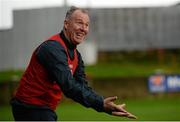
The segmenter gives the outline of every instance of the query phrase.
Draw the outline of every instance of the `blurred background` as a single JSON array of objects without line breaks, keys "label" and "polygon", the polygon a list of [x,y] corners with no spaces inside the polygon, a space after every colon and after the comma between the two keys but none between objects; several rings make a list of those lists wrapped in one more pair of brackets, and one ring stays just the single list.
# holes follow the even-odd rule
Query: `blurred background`
[{"label": "blurred background", "polygon": [[[86,66],[86,72],[89,83],[98,93],[106,97],[116,95],[120,98],[115,102],[120,103],[126,103],[127,110],[135,114],[139,119],[144,121],[159,120],[180,120],[180,32],[180,0],[153,0],[149,1],[145,0],[106,0],[108,1],[100,0],[0,0],[0,120],[13,120],[11,109],[9,102],[23,72],[28,64],[33,50],[42,42],[52,35],[61,31],[66,11],[72,5],[89,9],[91,22],[90,25],[90,32],[87,38],[78,48],[81,53]],[[57,112],[60,120],[73,120],[78,121],[83,120],[89,121],[93,120],[98,121],[113,121],[130,120],[125,118],[113,117],[103,113],[98,113],[92,109],[88,109],[64,97],[64,99],[58,107]]]}]

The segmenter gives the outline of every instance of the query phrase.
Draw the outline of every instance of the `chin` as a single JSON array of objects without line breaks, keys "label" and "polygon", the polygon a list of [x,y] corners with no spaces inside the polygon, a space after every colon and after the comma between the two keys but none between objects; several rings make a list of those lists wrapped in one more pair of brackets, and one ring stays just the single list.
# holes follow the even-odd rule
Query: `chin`
[{"label": "chin", "polygon": [[76,42],[76,44],[79,44],[83,42],[83,40],[78,40],[74,42]]},{"label": "chin", "polygon": [[76,42],[77,45],[82,43],[82,41],[80,42]]}]

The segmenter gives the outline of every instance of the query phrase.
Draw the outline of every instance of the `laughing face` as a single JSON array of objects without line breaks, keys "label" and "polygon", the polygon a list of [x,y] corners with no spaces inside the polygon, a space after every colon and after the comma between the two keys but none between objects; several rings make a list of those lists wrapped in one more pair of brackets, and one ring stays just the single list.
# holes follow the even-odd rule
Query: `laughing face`
[{"label": "laughing face", "polygon": [[87,13],[83,13],[81,10],[77,10],[75,11],[74,11],[70,18],[65,20],[64,23],[65,34],[68,39],[74,44],[76,45],[81,43],[85,38],[88,33],[89,29],[89,17]]}]

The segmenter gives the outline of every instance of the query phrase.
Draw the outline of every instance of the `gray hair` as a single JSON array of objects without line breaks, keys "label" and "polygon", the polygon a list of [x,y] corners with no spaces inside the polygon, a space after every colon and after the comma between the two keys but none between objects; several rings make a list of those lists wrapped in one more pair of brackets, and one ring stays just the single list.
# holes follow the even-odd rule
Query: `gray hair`
[{"label": "gray hair", "polygon": [[66,14],[65,19],[69,19],[73,13],[77,10],[79,10],[84,13],[89,14],[88,10],[83,8],[79,8],[74,6],[71,6],[69,10],[68,10]]}]

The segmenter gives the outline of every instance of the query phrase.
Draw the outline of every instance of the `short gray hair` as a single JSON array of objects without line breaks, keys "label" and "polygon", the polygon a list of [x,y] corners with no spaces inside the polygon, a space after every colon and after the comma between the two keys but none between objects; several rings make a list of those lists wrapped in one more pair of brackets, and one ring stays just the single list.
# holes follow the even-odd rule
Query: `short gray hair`
[{"label": "short gray hair", "polygon": [[65,19],[69,19],[74,12],[74,11],[79,10],[84,13],[89,14],[88,10],[83,8],[79,8],[74,6],[71,6],[69,10],[68,10],[66,14]]}]

